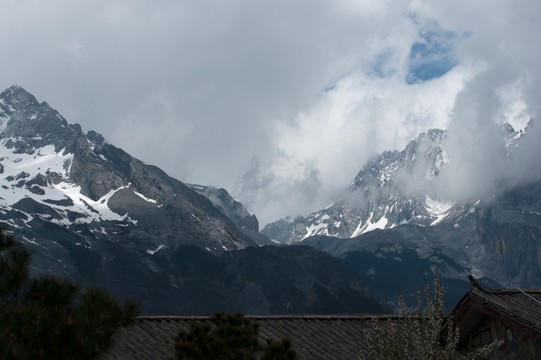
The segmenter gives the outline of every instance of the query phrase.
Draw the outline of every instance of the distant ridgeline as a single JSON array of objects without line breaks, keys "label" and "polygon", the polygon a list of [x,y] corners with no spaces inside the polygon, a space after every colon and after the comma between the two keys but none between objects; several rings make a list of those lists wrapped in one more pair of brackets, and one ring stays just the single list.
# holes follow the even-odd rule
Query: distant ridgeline
[{"label": "distant ridgeline", "polygon": [[155,166],[147,165],[105,141],[101,135],[91,131],[85,134],[77,124],[70,124],[45,102],[39,103],[34,96],[16,85],[0,93],[0,222],[34,252],[31,271],[61,275],[84,283],[103,286],[120,296],[134,298],[142,302],[146,313],[208,314],[221,310],[254,313],[317,313],[370,311],[374,306],[356,274],[340,261],[320,251],[309,248],[259,248],[255,241],[271,243],[258,230],[257,219],[223,190],[193,185],[188,186],[166,174]]},{"label": "distant ridgeline", "polygon": [[[449,295],[450,302],[457,301],[468,287],[466,280],[468,274],[473,274],[491,286],[535,288],[541,287],[541,184],[538,168],[537,176],[517,186],[506,186],[488,196],[457,202],[446,201],[433,191],[435,181],[452,164],[446,151],[446,131],[433,129],[421,134],[401,151],[387,151],[367,162],[340,197],[330,206],[304,217],[285,218],[265,226],[262,233],[283,244],[302,244],[314,247],[341,259],[355,270],[373,294],[396,298],[401,292],[412,294],[434,275],[430,269],[437,268]],[[507,123],[501,129],[504,161],[520,160],[519,152],[537,129],[531,121],[525,130],[516,131]]]},{"label": "distant ridgeline", "polygon": [[[486,198],[464,203],[447,203],[432,194],[403,189],[404,180],[421,173],[429,179],[436,177],[448,162],[444,146],[445,131],[431,130],[414,140],[402,151],[386,152],[367,163],[344,193],[332,206],[304,217],[280,220],[267,226],[260,233],[257,219],[223,189],[183,183],[169,176],[157,167],[145,164],[104,140],[100,134],[92,131],[84,133],[79,125],[69,123],[55,110],[20,87],[14,85],[0,94],[0,223],[33,251],[31,272],[61,275],[89,285],[104,286],[119,297],[141,300],[146,314],[210,314],[217,311],[242,312],[250,314],[304,314],[353,313],[383,311],[387,303],[393,309],[399,293],[412,294],[431,278],[436,266],[449,295],[450,306],[468,289],[467,274],[472,273],[492,286],[540,287],[541,279],[538,253],[541,221],[541,184],[538,180]],[[506,137],[510,155],[526,135],[507,128]]]}]

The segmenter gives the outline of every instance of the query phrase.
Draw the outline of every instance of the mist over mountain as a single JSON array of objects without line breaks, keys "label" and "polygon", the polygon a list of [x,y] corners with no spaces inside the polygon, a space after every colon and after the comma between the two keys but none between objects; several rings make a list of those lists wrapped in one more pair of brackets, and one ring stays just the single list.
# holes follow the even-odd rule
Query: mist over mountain
[{"label": "mist over mountain", "polygon": [[440,273],[451,302],[458,300],[468,286],[467,275],[472,274],[492,286],[515,287],[541,287],[541,265],[538,254],[541,247],[541,178],[535,158],[537,127],[532,120],[525,129],[516,130],[508,123],[498,129],[497,168],[489,172],[495,177],[481,191],[453,196],[459,183],[473,174],[457,179],[453,186],[447,184],[463,165],[454,154],[456,143],[450,130],[431,129],[418,135],[400,151],[386,151],[368,161],[333,205],[304,217],[287,218],[268,224],[260,233],[258,219],[224,189],[182,182],[170,177],[157,167],[143,163],[106,141],[96,132],[83,133],[79,125],[69,123],[45,102],[40,103],[21,87],[14,86],[0,93],[0,223],[33,251],[32,272],[66,276],[86,284],[106,287],[119,296],[140,299],[147,313],[205,314],[222,310],[255,313],[322,313],[379,311],[380,303],[393,302],[402,292],[413,303],[420,283]]},{"label": "mist over mountain", "polygon": [[[285,219],[273,224],[268,225],[262,230],[266,235],[283,243],[297,242],[313,235],[326,235],[340,237],[353,237],[375,229],[391,228],[401,224],[410,223],[428,225],[437,219],[440,212],[451,206],[438,201],[438,195],[431,194],[434,198],[422,190],[437,176],[448,161],[447,155],[442,145],[445,135],[443,130],[434,129],[422,134],[416,139],[410,142],[403,151],[387,151],[366,163],[339,199],[329,207],[303,218],[297,218],[289,221]],[[283,225],[290,228],[284,232]]]},{"label": "mist over mountain", "polygon": [[[181,244],[202,246],[201,238],[205,235],[205,246],[216,254],[228,249],[243,248],[253,243],[239,232],[230,220],[215,208],[208,199],[197,194],[179,181],[169,177],[158,168],[145,164],[112,145],[105,142],[102,136],[92,131],[84,135],[79,125],[69,125],[63,117],[45,103],[38,103],[36,99],[22,88],[13,86],[1,94],[2,155],[3,184],[0,193],[3,200],[4,220],[9,222],[12,228],[26,227],[32,229],[44,220],[79,234],[81,246],[98,239],[106,238],[114,242],[126,238],[136,239],[150,250],[160,247],[174,247]],[[30,230],[26,230],[23,236],[30,242],[37,241]],[[38,216],[29,215],[38,209]],[[75,232],[71,227],[78,227]]]},{"label": "mist over mountain", "polygon": [[[118,294],[143,300],[146,312],[194,313],[225,309],[260,312],[353,309],[352,299],[368,296],[383,302],[401,292],[411,294],[433,275],[435,265],[444,276],[444,285],[459,297],[469,273],[495,286],[538,286],[539,251],[540,111],[541,68],[539,62],[541,1],[379,1],[238,1],[216,4],[194,1],[58,1],[50,2],[5,1],[0,12],[1,67],[0,95],[0,223],[35,252],[31,271],[69,276],[83,283],[104,286]],[[272,295],[278,291],[286,300]]]},{"label": "mist over mountain", "polygon": [[[314,235],[326,235],[340,237],[353,237],[377,229],[388,229],[404,224],[427,226],[433,225],[445,218],[447,211],[455,205],[475,202],[541,179],[541,166],[535,162],[536,153],[532,146],[531,140],[537,136],[538,129],[531,120],[526,128],[515,131],[511,125],[506,123],[501,126],[498,133],[498,146],[492,157],[492,162],[480,165],[469,173],[463,174],[473,166],[455,151],[456,139],[447,131],[439,129],[432,129],[422,133],[402,150],[386,151],[368,161],[338,199],[326,208],[305,216],[288,217],[266,225],[262,232],[268,236],[282,243],[293,243]],[[470,155],[475,163],[476,153]],[[491,179],[483,183],[487,176]]]},{"label": "mist over mountain", "polygon": [[[401,151],[387,151],[367,162],[337,201],[328,207],[304,217],[285,218],[265,226],[262,232],[271,238],[285,244],[301,244],[312,246],[342,259],[356,271],[375,293],[398,297],[400,292],[394,283],[412,295],[420,280],[438,271],[456,301],[461,295],[467,274],[473,274],[494,286],[509,287],[541,287],[541,262],[538,255],[541,248],[541,186],[540,165],[533,160],[537,155],[531,142],[539,134],[532,119],[524,130],[515,131],[510,124],[504,124],[499,131],[498,150],[493,162],[460,177],[460,172],[471,167],[467,159],[454,157],[455,140],[450,139],[451,132],[434,129],[421,134]],[[464,190],[464,194],[455,194],[462,182],[469,178],[476,182]],[[493,177],[482,187],[482,181],[489,175]],[[459,174],[452,186],[453,174]],[[472,154],[475,163],[476,154]]]},{"label": "mist over mountain", "polygon": [[191,184],[187,184],[188,187],[200,194],[208,198],[218,210],[234,222],[238,229],[257,244],[262,245],[269,245],[274,243],[268,238],[259,232],[259,222],[257,218],[254,214],[250,214],[244,205],[234,199],[225,189],[221,188],[219,189],[211,186],[207,186]]},{"label": "mist over mountain", "polygon": [[143,303],[144,313],[165,314],[208,314],[218,311],[237,311],[257,313],[322,313],[367,311],[373,307],[369,299],[368,291],[353,271],[336,258],[312,248],[277,249],[255,246],[270,241],[258,232],[258,218],[250,214],[223,189],[197,185],[187,185],[169,176],[157,167],[143,163],[106,141],[96,132],[83,133],[79,125],[71,124],[45,102],[39,103],[34,96],[18,86],[12,86],[0,94],[0,224],[33,251],[31,272],[68,277],[84,284],[105,287],[121,298],[133,298]]}]

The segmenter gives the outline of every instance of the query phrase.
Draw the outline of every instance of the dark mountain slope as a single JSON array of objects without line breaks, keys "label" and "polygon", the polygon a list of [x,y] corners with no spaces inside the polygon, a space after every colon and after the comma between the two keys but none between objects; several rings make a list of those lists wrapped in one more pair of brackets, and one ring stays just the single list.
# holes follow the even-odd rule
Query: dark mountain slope
[{"label": "dark mountain slope", "polygon": [[367,293],[355,273],[341,262],[322,252],[309,248],[276,249],[271,247],[256,248],[253,239],[269,241],[258,233],[258,220],[224,190],[194,185],[188,186],[172,178],[156,167],[145,164],[105,141],[101,135],[92,131],[84,134],[79,125],[72,125],[46,103],[40,103],[22,88],[14,86],[0,94],[0,223],[34,252],[31,267],[33,273],[43,272],[72,278],[86,285],[104,286],[118,296],[135,298],[143,303],[145,313],[162,314],[209,314],[220,310],[254,313],[315,313],[354,312],[369,310]]}]

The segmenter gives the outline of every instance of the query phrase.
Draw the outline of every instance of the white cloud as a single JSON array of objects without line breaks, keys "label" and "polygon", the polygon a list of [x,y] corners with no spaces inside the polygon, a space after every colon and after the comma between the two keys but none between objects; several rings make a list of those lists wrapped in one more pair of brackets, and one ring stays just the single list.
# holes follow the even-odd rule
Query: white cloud
[{"label": "white cloud", "polygon": [[[400,148],[410,139],[429,127],[448,127],[453,137],[467,136],[472,128],[482,132],[484,141],[456,141],[457,147],[474,151],[483,143],[489,147],[479,152],[478,164],[497,148],[491,124],[508,120],[518,125],[538,112],[540,76],[538,67],[540,26],[537,18],[541,5],[537,0],[510,2],[502,0],[456,1],[397,0],[375,1],[296,1],[199,0],[147,2],[142,0],[84,1],[53,0],[46,3],[31,0],[5,3],[0,16],[0,45],[2,49],[0,87],[4,88],[17,83],[58,109],[71,122],[80,122],[84,129],[100,132],[115,145],[185,181],[226,187],[249,205],[264,223],[284,214],[313,210],[333,197],[336,191],[346,185],[370,155],[383,150]],[[445,56],[455,56],[456,66],[443,77],[410,85],[406,82],[414,60],[421,64],[428,59],[410,59],[411,45],[428,41],[421,36],[426,29],[454,34],[439,52],[430,53],[433,61],[446,61]],[[467,174],[459,184],[468,184]]]},{"label": "white cloud", "polygon": [[[298,115],[293,121],[276,123],[274,140],[277,151],[262,175],[269,179],[259,190],[268,196],[258,199],[264,204],[283,195],[282,204],[292,195],[286,189],[296,192],[299,182],[308,181],[317,173],[319,188],[311,194],[312,198],[293,202],[290,207],[294,214],[303,213],[323,207],[341,190],[347,185],[370,157],[388,149],[400,149],[421,132],[431,128],[447,128],[453,110],[455,97],[478,70],[476,66],[456,67],[444,76],[422,84],[409,85],[397,74],[384,79],[375,77],[362,71],[355,72],[340,80],[333,89],[323,94],[316,104]],[[249,201],[251,194],[239,192]],[[282,211],[277,207],[276,212]]]}]

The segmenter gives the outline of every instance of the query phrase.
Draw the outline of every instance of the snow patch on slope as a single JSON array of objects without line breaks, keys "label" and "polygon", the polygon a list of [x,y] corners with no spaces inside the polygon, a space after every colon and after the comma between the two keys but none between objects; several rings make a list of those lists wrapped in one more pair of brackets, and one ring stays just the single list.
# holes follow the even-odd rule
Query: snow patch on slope
[{"label": "snow patch on slope", "polygon": [[[117,214],[108,207],[108,201],[116,192],[127,187],[121,187],[112,191],[95,201],[81,193],[81,187],[64,180],[69,177],[69,170],[73,160],[73,154],[62,154],[63,150],[56,152],[54,145],[48,145],[37,149],[33,154],[15,153],[13,148],[7,148],[6,143],[11,139],[5,139],[0,145],[0,165],[1,169],[0,182],[0,207],[6,211],[13,210],[13,205],[24,199],[29,198],[38,203],[53,209],[57,213],[58,218],[50,214],[44,214],[40,216],[55,223],[67,226],[76,223],[90,223],[94,221],[110,220],[115,221],[129,221],[135,224],[127,214]],[[27,225],[32,220],[32,216],[19,209],[15,209],[20,213],[25,215],[27,219],[22,221]],[[69,213],[77,214],[76,219],[70,220]],[[154,201],[145,197],[145,201]],[[53,175],[55,180],[50,180]],[[30,181],[30,185],[26,183]]]},{"label": "snow patch on slope", "polygon": [[166,248],[166,246],[162,244],[159,244],[161,245],[157,245],[159,246],[154,250],[147,249],[146,252],[147,253],[151,255],[153,255],[159,251],[165,248]]},{"label": "snow patch on slope", "polygon": [[74,205],[66,207],[62,207],[62,212],[69,210],[84,215],[84,217],[79,218],[74,221],[70,221],[67,217],[55,222],[65,225],[69,225],[72,223],[90,223],[94,221],[101,221],[105,220],[116,221],[130,221],[136,224],[134,221],[129,218],[128,214],[121,215],[114,212],[108,207],[108,200],[117,192],[128,187],[127,185],[110,191],[99,199],[95,201],[82,194],[80,186],[64,182],[53,186],[58,191],[58,195],[69,198],[73,201]]},{"label": "snow patch on slope", "polygon": [[435,220],[430,224],[431,226],[437,224],[447,216],[447,211],[455,204],[447,201],[438,201],[433,199],[428,195],[426,195],[425,207],[428,212]]},{"label": "snow patch on slope", "polygon": [[162,207],[161,206],[156,200],[149,198],[148,198],[142,194],[134,190],[133,189],[134,194],[146,201],[153,204],[157,205],[158,207]]},{"label": "snow patch on slope", "polygon": [[374,212],[372,212],[370,217],[367,222],[363,224],[363,221],[361,220],[358,225],[355,231],[352,233],[351,238],[357,237],[358,236],[364,233],[377,229],[385,229],[388,223],[388,219],[384,216],[381,217],[381,218],[374,222],[373,221]]},{"label": "snow patch on slope", "polygon": [[301,241],[311,236],[318,235],[329,235],[327,227],[328,227],[328,222],[327,222],[330,218],[328,214],[324,214],[320,219],[318,219],[306,229],[306,233],[301,240]]},{"label": "snow patch on slope", "polygon": [[73,154],[61,155],[62,151],[56,153],[54,145],[48,145],[38,149],[34,154],[28,154],[24,153],[20,154],[14,153],[13,150],[6,147],[6,143],[10,140],[17,141],[17,139],[4,139],[0,147],[0,161],[4,166],[4,176],[15,175],[22,171],[28,172],[31,175],[37,175],[38,173],[47,171],[61,173],[59,174],[67,175],[65,167],[65,162],[73,160]]}]

